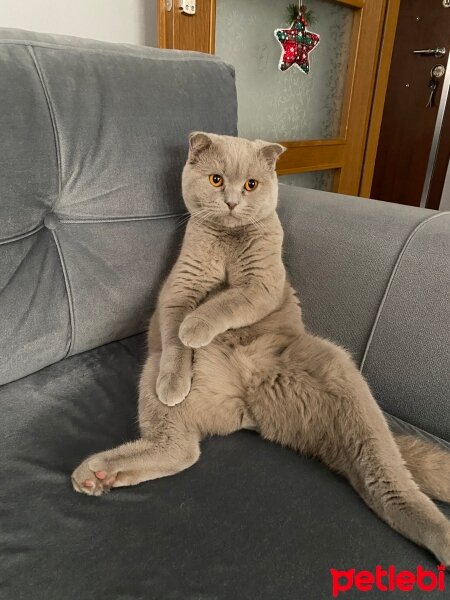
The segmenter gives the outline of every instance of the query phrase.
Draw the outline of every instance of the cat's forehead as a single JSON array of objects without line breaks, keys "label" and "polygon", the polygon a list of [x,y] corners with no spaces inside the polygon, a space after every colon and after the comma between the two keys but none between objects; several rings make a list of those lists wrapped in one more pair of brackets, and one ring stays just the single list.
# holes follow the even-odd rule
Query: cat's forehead
[{"label": "cat's forehead", "polygon": [[231,179],[238,179],[245,178],[261,171],[265,170],[265,163],[264,159],[259,152],[259,145],[255,142],[241,138],[237,138],[226,136],[214,136],[214,142],[211,157],[224,174]]}]

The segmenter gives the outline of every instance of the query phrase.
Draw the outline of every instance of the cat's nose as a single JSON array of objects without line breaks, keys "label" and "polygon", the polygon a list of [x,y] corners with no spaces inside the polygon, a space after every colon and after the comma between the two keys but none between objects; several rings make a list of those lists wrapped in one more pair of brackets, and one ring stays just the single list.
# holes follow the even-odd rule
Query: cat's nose
[{"label": "cat's nose", "polygon": [[237,205],[237,202],[235,202],[231,200],[225,200],[225,202],[232,211]]}]

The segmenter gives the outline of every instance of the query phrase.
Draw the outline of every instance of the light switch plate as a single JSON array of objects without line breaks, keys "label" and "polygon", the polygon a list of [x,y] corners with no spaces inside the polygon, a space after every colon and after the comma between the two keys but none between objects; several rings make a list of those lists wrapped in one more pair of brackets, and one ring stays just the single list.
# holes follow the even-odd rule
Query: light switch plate
[{"label": "light switch plate", "polygon": [[179,5],[182,12],[189,15],[194,15],[196,11],[196,0],[179,0]]}]

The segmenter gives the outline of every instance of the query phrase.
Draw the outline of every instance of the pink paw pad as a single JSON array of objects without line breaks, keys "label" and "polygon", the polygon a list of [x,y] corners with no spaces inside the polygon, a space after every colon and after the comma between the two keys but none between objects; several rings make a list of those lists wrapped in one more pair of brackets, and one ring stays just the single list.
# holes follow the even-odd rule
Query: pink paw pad
[{"label": "pink paw pad", "polygon": [[92,480],[86,480],[83,482],[83,486],[89,488],[90,488],[94,487],[95,484],[94,483]]},{"label": "pink paw pad", "polygon": [[101,480],[105,479],[106,477],[106,472],[101,470],[102,471],[99,471],[95,472],[96,477]]}]

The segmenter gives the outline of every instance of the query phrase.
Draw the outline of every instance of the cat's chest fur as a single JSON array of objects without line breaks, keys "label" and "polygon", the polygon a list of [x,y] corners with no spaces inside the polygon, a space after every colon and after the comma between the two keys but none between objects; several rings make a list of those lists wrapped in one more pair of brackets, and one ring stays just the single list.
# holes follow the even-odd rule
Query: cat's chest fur
[{"label": "cat's chest fur", "polygon": [[263,278],[266,257],[275,251],[281,253],[281,243],[277,244],[278,231],[269,232],[261,232],[254,228],[237,228],[218,232],[208,232],[203,239],[203,243],[200,252],[202,256],[207,258],[211,270],[216,272],[219,288],[237,286],[247,282],[253,277]]},{"label": "cat's chest fur", "polygon": [[[279,252],[281,256],[281,241],[276,227],[271,233],[251,229],[236,229],[210,235],[203,239],[205,245],[201,250],[203,256],[207,256],[210,267],[220,273],[216,287],[206,296],[205,301],[225,289],[244,285],[250,282],[252,278],[264,279],[267,255]],[[263,322],[267,319],[263,319],[263,321],[237,329],[231,329],[219,335],[216,339],[218,343],[223,343],[230,348],[249,345],[254,340],[267,333],[267,329]],[[237,305],[236,310],[240,310]]]}]

